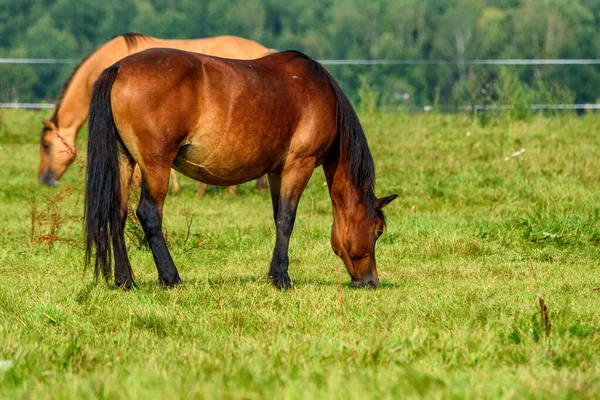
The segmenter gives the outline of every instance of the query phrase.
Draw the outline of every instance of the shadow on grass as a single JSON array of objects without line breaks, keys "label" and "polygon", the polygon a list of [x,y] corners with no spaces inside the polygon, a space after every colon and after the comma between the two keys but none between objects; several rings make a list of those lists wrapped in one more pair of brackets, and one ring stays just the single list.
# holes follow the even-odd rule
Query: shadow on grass
[{"label": "shadow on grass", "polygon": [[[184,279],[181,285],[172,288],[160,286],[157,280],[136,280],[136,288],[133,290],[140,290],[153,289],[160,287],[166,290],[174,290],[208,286],[217,287],[235,285],[242,285],[261,284],[267,286],[272,286],[271,279],[267,277],[259,276],[233,276],[227,277],[208,278],[204,279],[200,278]],[[339,282],[333,279],[321,278],[311,278],[307,279],[299,279],[293,280],[293,287],[299,289],[305,287],[315,286],[322,287],[334,287],[338,286],[347,287],[356,290],[373,290],[365,288],[358,288],[351,286],[350,280]],[[384,290],[401,288],[399,284],[392,282],[381,282],[377,290]],[[111,283],[107,286],[111,290],[124,290]]]}]

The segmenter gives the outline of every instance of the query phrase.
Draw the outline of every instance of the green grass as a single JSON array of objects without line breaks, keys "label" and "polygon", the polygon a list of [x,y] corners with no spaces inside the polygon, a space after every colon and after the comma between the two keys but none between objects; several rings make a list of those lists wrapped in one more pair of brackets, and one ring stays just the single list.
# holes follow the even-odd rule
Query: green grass
[{"label": "green grass", "polygon": [[[0,371],[0,398],[362,398],[600,398],[600,224],[600,116],[538,118],[522,123],[497,122],[484,128],[461,116],[373,115],[362,118],[377,167],[377,195],[397,193],[401,196],[387,208],[388,228],[378,245],[377,256],[381,287],[377,290],[351,290],[346,269],[330,248],[331,207],[322,171],[317,169],[301,201],[290,250],[292,291],[275,291],[266,276],[274,242],[269,195],[255,192],[251,184],[243,185],[239,198],[214,188],[204,200],[194,199],[196,183],[183,177],[181,193],[166,198],[165,226],[171,251],[185,285],[172,291],[159,287],[151,253],[129,241],[129,253],[139,288],[128,293],[102,283],[94,285],[91,271],[83,271],[82,196],[77,190],[60,201],[57,190],[39,187],[36,181],[40,124],[32,112],[3,112],[0,116],[0,314],[0,360],[12,360],[13,367]],[[73,165],[61,185],[82,186],[84,174]],[[539,297],[547,303],[551,329],[548,337],[540,313]],[[510,155],[525,147],[522,159]],[[194,215],[187,242],[187,220]]]}]

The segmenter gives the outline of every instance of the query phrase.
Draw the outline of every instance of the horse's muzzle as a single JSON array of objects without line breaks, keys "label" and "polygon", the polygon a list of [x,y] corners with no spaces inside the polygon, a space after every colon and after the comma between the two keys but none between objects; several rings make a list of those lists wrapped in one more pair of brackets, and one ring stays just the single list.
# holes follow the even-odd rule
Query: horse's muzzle
[{"label": "horse's muzzle", "polygon": [[378,278],[371,275],[358,280],[352,280],[351,282],[351,286],[357,288],[370,288],[374,289],[378,287],[379,283],[379,282]]},{"label": "horse's muzzle", "polygon": [[39,180],[42,185],[47,185],[50,187],[55,187],[59,186],[59,182],[55,179],[55,175],[52,171],[48,171],[46,172],[45,172],[39,176]]}]

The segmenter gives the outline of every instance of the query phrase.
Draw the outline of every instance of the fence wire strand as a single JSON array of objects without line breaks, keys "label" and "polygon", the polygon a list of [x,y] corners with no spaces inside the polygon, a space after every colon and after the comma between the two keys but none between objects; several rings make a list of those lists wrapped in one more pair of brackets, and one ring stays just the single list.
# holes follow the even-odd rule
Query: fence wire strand
[{"label": "fence wire strand", "polygon": [[[600,59],[499,59],[477,60],[466,60],[462,62],[445,60],[393,60],[377,59],[373,60],[359,59],[345,60],[318,60],[323,65],[335,66],[382,65],[455,65],[463,64],[468,65],[485,65],[510,66],[527,65],[531,66],[542,65],[600,65]],[[0,64],[74,64],[79,63],[80,59],[36,58],[0,58]],[[535,110],[600,110],[600,104],[531,104],[529,108]],[[21,109],[49,109],[54,108],[54,104],[46,103],[24,103],[12,102],[10,103],[0,103],[0,108]],[[479,110],[498,109],[503,109],[510,106],[489,106],[475,105],[474,107]],[[412,110],[430,111],[432,106],[411,107]],[[469,110],[472,106],[461,107],[443,106],[449,109],[462,110]]]}]

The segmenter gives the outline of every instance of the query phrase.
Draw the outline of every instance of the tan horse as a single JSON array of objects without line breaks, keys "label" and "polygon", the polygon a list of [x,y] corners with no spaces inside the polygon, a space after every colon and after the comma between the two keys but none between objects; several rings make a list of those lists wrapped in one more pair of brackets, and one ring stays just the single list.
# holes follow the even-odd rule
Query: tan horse
[{"label": "tan horse", "polygon": [[[50,120],[43,120],[44,127],[41,138],[41,156],[38,172],[40,183],[55,186],[72,162],[76,151],[75,140],[81,127],[87,119],[92,91],[94,83],[104,69],[126,56],[150,48],[162,47],[178,49],[233,59],[255,59],[274,52],[256,42],[235,36],[223,36],[208,38],[185,40],[166,40],[138,34],[131,33],[117,36],[99,48],[80,63],[63,85],[54,113]],[[265,177],[257,182],[257,188],[267,187]],[[201,196],[206,192],[206,185],[201,185],[197,194]],[[175,191],[179,187],[173,173],[171,176]],[[232,187],[229,191],[236,192],[238,188]]]},{"label": "tan horse", "polygon": [[105,70],[95,85],[90,110],[86,183],[86,250],[88,261],[96,247],[95,270],[107,279],[112,275],[111,248],[114,255],[115,284],[128,289],[134,284],[124,239],[130,178],[134,164],[140,165],[142,173],[141,195],[137,212],[154,257],[161,283],[170,286],[180,284],[180,278],[169,252],[162,230],[163,204],[168,191],[169,172],[172,167],[192,178],[205,183],[219,185],[241,184],[268,174],[276,231],[275,246],[269,272],[275,287],[290,288],[288,249],[299,199],[315,168],[323,165],[333,207],[332,248],[345,264],[355,286],[377,287],[379,282],[376,268],[375,245],[384,229],[385,221],[382,209],[398,195],[377,198],[374,193],[375,177],[374,163],[362,127],[349,101],[331,75],[317,62],[298,52],[284,52],[249,61],[225,59],[171,49],[148,49],[127,57]]}]

